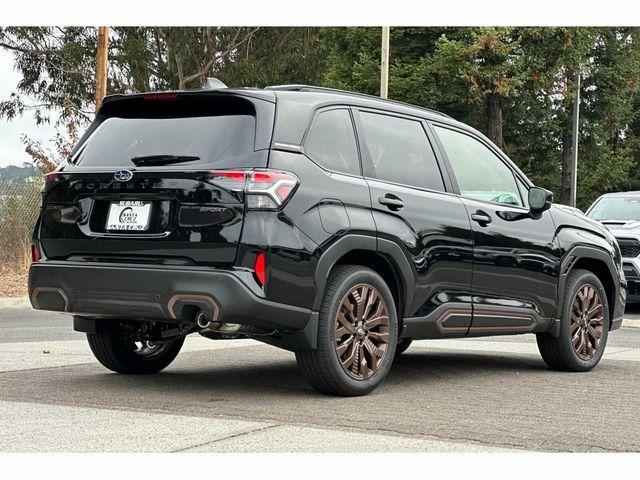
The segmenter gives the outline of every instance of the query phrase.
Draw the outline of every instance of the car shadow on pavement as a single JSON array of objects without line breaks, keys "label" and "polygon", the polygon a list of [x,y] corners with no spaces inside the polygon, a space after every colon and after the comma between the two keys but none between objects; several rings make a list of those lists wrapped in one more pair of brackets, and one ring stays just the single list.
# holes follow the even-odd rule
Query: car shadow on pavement
[{"label": "car shadow on pavement", "polygon": [[[289,352],[273,351],[258,347],[248,350],[232,349],[217,353],[208,360],[204,352],[192,352],[181,355],[174,365],[157,375],[141,376],[127,376],[110,373],[97,366],[86,366],[67,367],[78,371],[73,374],[69,371],[64,376],[64,382],[69,382],[69,388],[82,390],[108,390],[110,395],[128,394],[134,388],[138,397],[155,397],[159,394],[166,399],[183,397],[198,398],[214,394],[213,401],[219,396],[226,398],[239,398],[248,394],[258,396],[263,399],[274,395],[279,398],[288,397],[318,397],[317,393],[306,383]],[[410,350],[395,360],[389,375],[379,391],[401,385],[405,389],[421,390],[427,386],[432,387],[457,383],[505,379],[514,374],[538,373],[548,371],[541,359],[528,355],[459,352],[449,353]]]},{"label": "car shadow on pavement", "polygon": [[632,303],[627,303],[625,307],[625,314],[638,315],[640,315],[640,303],[636,302]]}]

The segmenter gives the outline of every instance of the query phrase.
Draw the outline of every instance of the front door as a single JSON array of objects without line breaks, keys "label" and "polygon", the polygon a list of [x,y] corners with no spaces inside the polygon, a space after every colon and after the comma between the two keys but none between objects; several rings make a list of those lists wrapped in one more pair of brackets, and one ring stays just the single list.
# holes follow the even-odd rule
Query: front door
[{"label": "front door", "polygon": [[551,320],[555,312],[558,268],[558,253],[555,247],[555,226],[549,210],[532,215],[527,204],[527,185],[521,175],[488,144],[476,136],[447,127],[434,125],[434,129],[451,167],[472,226],[474,247],[472,289],[474,314],[469,334],[514,333],[528,332],[544,328]]}]

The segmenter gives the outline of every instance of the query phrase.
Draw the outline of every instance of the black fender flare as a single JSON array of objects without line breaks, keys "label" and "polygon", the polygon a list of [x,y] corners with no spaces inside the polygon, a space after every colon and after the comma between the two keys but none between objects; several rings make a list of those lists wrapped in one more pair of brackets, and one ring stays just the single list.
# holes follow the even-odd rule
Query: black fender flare
[{"label": "black fender flare", "polygon": [[363,250],[378,254],[385,258],[390,264],[391,268],[397,273],[401,297],[405,311],[412,304],[415,285],[415,275],[406,256],[399,245],[391,241],[361,234],[349,234],[340,238],[325,250],[319,258],[314,278],[316,289],[313,311],[319,311],[329,273],[339,259],[350,252],[356,250]]},{"label": "black fender flare", "polygon": [[585,245],[575,245],[566,252],[560,266],[560,270],[557,293],[557,302],[556,317],[559,317],[564,305],[564,300],[563,296],[567,278],[576,263],[581,259],[586,258],[601,261],[606,265],[611,277],[611,281],[614,287],[614,301],[618,294],[618,284],[617,280],[618,272],[610,253],[600,247]]}]

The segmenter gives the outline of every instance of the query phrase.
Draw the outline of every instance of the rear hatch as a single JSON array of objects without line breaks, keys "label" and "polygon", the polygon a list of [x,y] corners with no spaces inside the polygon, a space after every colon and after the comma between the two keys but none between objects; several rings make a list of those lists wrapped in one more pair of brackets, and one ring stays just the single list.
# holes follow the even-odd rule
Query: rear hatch
[{"label": "rear hatch", "polygon": [[223,266],[234,262],[242,229],[244,216],[243,180],[235,177],[237,169],[266,168],[275,106],[270,99],[233,93],[187,92],[117,97],[105,101],[95,120],[74,151],[67,165],[46,178],[42,214],[38,236],[43,253],[47,259],[63,260]]}]

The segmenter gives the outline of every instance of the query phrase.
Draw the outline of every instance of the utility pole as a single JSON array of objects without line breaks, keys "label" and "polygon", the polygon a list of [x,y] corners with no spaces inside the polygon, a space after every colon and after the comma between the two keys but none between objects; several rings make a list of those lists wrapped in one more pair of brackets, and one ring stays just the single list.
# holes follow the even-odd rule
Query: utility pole
[{"label": "utility pole", "polygon": [[382,34],[381,57],[381,71],[380,94],[381,98],[388,99],[388,81],[389,59],[389,49],[390,27],[382,27]]},{"label": "utility pole", "polygon": [[581,76],[579,66],[575,75],[574,86],[575,84],[575,92],[572,115],[572,125],[571,176],[571,187],[570,206],[575,207],[576,205],[577,191],[577,171],[578,149],[579,123],[580,96],[581,80]]},{"label": "utility pole", "polygon": [[99,109],[103,99],[107,93],[107,77],[108,55],[109,27],[98,27],[97,51],[96,62],[96,81],[95,104],[96,111]]}]

